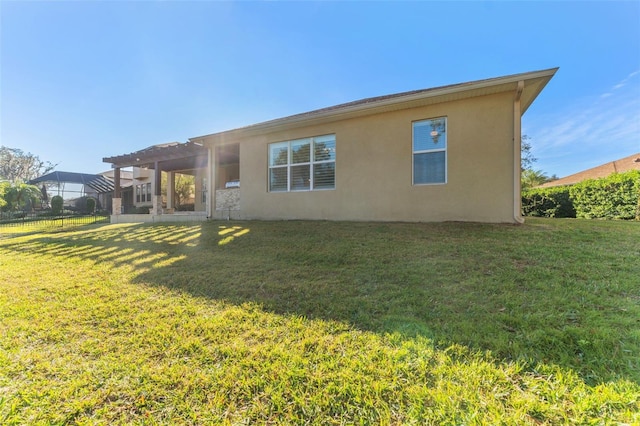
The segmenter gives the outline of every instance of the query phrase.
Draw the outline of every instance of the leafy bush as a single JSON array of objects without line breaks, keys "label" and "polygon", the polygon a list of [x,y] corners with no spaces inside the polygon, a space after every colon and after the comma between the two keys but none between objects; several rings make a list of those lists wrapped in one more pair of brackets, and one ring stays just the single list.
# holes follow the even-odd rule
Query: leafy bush
[{"label": "leafy bush", "polygon": [[195,205],[191,203],[187,203],[189,204],[182,204],[177,206],[175,210],[178,211],[195,211]]},{"label": "leafy bush", "polygon": [[52,211],[54,215],[58,215],[62,213],[63,208],[63,204],[64,202],[62,197],[58,195],[51,197],[51,205]]},{"label": "leafy bush", "polygon": [[541,188],[533,188],[522,192],[522,210],[524,216],[548,217],[559,218],[576,217],[576,213],[570,195],[569,186],[557,186],[559,187]]},{"label": "leafy bush", "polygon": [[94,213],[96,209],[96,201],[95,199],[91,197],[87,197],[86,202],[86,211],[89,213]]},{"label": "leafy bush", "polygon": [[576,216],[580,218],[621,219],[638,219],[639,214],[640,180],[640,170],[635,170],[622,173],[615,173],[606,178],[585,180],[571,187],[570,192],[576,211]]},{"label": "leafy bush", "polygon": [[96,199],[88,196],[84,196],[74,200],[73,206],[71,209],[77,213],[83,214],[87,213],[91,214],[95,212],[97,205]]}]

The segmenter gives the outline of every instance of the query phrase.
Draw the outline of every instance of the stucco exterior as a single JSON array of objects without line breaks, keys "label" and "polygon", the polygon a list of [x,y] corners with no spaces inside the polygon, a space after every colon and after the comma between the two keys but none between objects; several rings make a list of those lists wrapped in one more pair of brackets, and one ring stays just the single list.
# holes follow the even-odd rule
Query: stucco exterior
[{"label": "stucco exterior", "polygon": [[[233,218],[244,219],[287,220],[294,219],[373,221],[467,221],[509,223],[520,223],[520,117],[557,70],[549,70],[453,86],[391,99],[383,98],[326,109],[234,130],[190,139],[210,148],[210,176],[220,178],[220,169],[229,165],[217,165],[216,150],[231,145],[239,146],[239,206]],[[334,133],[336,146],[335,189],[310,191],[270,192],[268,186],[268,147],[270,143],[292,140]],[[437,117],[447,117],[447,178],[444,184],[414,185],[412,181],[412,122]],[[215,218],[227,218],[229,213],[211,208],[210,215]],[[211,187],[221,189],[221,183],[217,178]]]},{"label": "stucco exterior", "polygon": [[[240,216],[245,219],[307,219],[385,221],[441,221],[450,220],[504,222],[513,222],[511,205],[513,201],[513,126],[511,94],[498,94],[474,99],[393,112],[255,136],[240,140]],[[270,143],[324,134],[336,134],[336,185],[335,190],[278,192],[268,192],[267,183],[268,170],[267,147]],[[412,185],[412,121],[442,116],[448,119],[448,175],[446,184]]]}]

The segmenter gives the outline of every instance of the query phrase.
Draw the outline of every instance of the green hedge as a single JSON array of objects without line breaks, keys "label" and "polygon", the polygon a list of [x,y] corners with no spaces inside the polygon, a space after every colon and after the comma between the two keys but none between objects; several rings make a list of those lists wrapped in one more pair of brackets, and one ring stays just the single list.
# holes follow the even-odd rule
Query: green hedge
[{"label": "green hedge", "polygon": [[618,173],[602,179],[592,179],[584,181],[572,186],[570,190],[570,195],[576,210],[576,216],[580,218],[615,219],[639,219],[640,175],[640,170],[634,170],[623,173]]},{"label": "green hedge", "polygon": [[573,203],[570,197],[568,186],[557,186],[559,187],[539,188],[534,188],[523,191],[522,196],[522,208],[524,216],[551,217],[559,218],[576,217],[576,212],[574,208]]},{"label": "green hedge", "polygon": [[601,219],[611,219],[640,220],[640,170],[634,170],[623,173],[615,173],[606,178],[586,180],[575,185],[546,188],[533,188],[522,192],[522,210],[524,216],[561,217],[571,217]]}]

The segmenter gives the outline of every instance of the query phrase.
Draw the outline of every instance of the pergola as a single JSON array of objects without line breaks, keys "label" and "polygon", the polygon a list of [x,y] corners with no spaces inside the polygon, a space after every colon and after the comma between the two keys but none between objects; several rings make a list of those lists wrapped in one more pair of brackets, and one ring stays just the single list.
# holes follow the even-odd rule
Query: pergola
[{"label": "pergola", "polygon": [[[200,144],[192,142],[181,143],[177,142],[155,145],[145,149],[127,154],[103,158],[103,162],[110,163],[115,170],[114,177],[115,190],[114,199],[121,199],[120,188],[120,169],[127,167],[140,167],[154,170],[154,211],[158,212],[161,207],[161,172],[175,172],[200,169],[204,169],[208,166],[209,150]],[[114,213],[121,208],[114,203]]]}]

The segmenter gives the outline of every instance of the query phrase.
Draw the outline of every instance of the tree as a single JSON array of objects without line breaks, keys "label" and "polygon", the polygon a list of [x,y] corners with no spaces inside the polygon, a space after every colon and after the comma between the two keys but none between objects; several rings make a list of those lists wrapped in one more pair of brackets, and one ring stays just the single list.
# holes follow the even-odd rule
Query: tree
[{"label": "tree", "polygon": [[5,211],[5,206],[9,205],[8,204],[6,200],[6,194],[9,189],[11,185],[8,181],[0,181],[0,211]]},{"label": "tree", "polygon": [[[178,208],[191,198],[194,192],[195,186],[195,178],[194,176],[176,173],[174,177],[174,203],[176,208]],[[166,173],[163,173],[161,179],[161,194],[166,197],[167,195],[167,177]]]},{"label": "tree", "polygon": [[533,169],[533,164],[538,160],[533,156],[532,149],[531,138],[526,135],[522,135],[521,140],[521,189],[524,190],[537,186],[550,181],[559,179],[556,175],[549,176],[541,170],[537,170]]},{"label": "tree", "polygon": [[522,171],[522,176],[521,183],[522,191],[545,183],[551,180],[542,170],[526,169]]},{"label": "tree", "polygon": [[12,183],[21,182],[26,182],[37,177],[45,174],[53,170],[57,166],[47,161],[42,161],[39,157],[30,153],[25,153],[19,149],[0,146],[0,180],[4,179]]},{"label": "tree", "polygon": [[29,210],[33,208],[41,196],[41,190],[36,186],[22,183],[9,186],[4,192],[5,210],[11,211],[20,210]]},{"label": "tree", "polygon": [[179,207],[186,203],[191,197],[194,192],[195,184],[195,177],[190,175],[176,174],[175,181],[175,197],[176,207]]},{"label": "tree", "polygon": [[531,138],[526,135],[521,135],[521,169],[523,173],[526,170],[532,170],[533,164],[538,160],[533,156],[532,149]]}]

